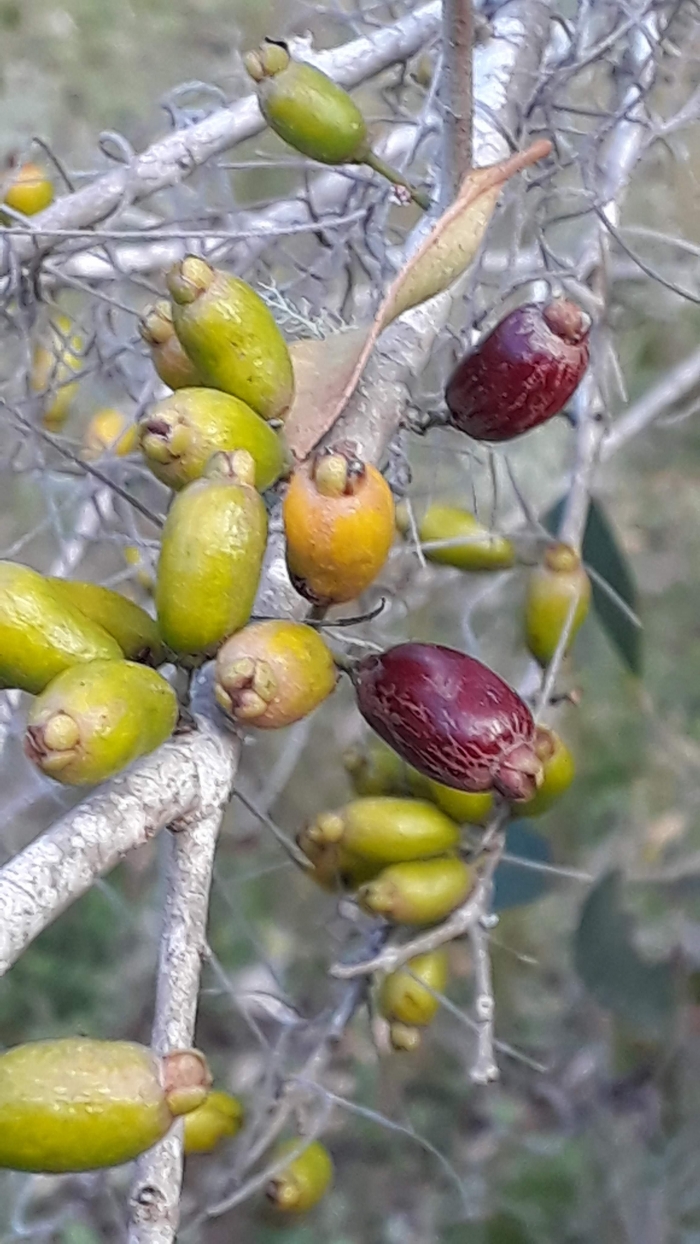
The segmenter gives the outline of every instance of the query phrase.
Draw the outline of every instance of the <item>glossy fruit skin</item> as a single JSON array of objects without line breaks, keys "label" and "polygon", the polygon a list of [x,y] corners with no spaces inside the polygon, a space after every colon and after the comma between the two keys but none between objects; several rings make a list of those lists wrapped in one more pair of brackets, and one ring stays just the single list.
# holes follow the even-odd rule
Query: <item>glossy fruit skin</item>
[{"label": "glossy fruit skin", "polygon": [[[485,572],[506,569],[514,566],[516,558],[514,546],[505,537],[489,531],[468,511],[452,506],[435,504],[430,506],[416,526],[422,546],[443,541],[451,541],[450,547],[438,548],[423,547],[423,553],[428,561],[472,572]],[[464,537],[464,544],[455,543]]]},{"label": "glossy fruit skin", "polygon": [[531,797],[542,778],[542,765],[534,750],[535,726],[530,710],[513,689],[488,667],[456,650],[435,644],[405,643],[359,661],[351,673],[359,710],[370,726],[407,761],[432,780],[471,793],[495,790],[509,798]]},{"label": "glossy fruit skin", "polygon": [[379,866],[346,850],[341,843],[316,842],[306,828],[297,835],[297,844],[314,866],[305,873],[322,888],[334,893],[356,890],[359,886],[375,877],[380,870]]},{"label": "glossy fruit skin", "polygon": [[252,624],[228,639],[217,653],[214,690],[217,701],[226,714],[243,723],[263,729],[274,729],[292,724],[311,712],[334,691],[338,675],[331,652],[316,630],[303,624],[282,620]]},{"label": "glossy fruit skin", "polygon": [[171,303],[163,298],[147,310],[141,318],[138,325],[139,334],[150,348],[152,361],[159,377],[168,387],[174,390],[199,386],[203,381],[197,369],[185,351],[175,331]]},{"label": "glossy fruit skin", "polygon": [[401,861],[424,859],[445,853],[456,847],[459,841],[459,828],[434,805],[420,800],[379,796],[356,799],[336,812],[321,814],[309,827],[309,835],[319,842],[338,842],[349,852],[379,867]]},{"label": "glossy fruit skin", "polygon": [[571,753],[560,737],[553,731],[545,727],[539,727],[536,747],[543,763],[544,775],[542,785],[531,799],[513,804],[513,814],[530,817],[540,815],[549,810],[561,797],[571,785],[575,776],[575,765]]},{"label": "glossy fruit skin", "polygon": [[49,206],[54,201],[54,187],[46,173],[36,164],[27,162],[16,169],[11,178],[3,200],[6,206],[26,216],[32,216]]},{"label": "glossy fruit skin", "polygon": [[[30,1043],[12,1048],[0,1055],[0,1167],[38,1173],[67,1173],[120,1165],[149,1149],[167,1133],[177,1112],[167,1089],[167,1060],[162,1060],[145,1047],[129,1042],[67,1038]],[[210,1075],[199,1054],[188,1073],[190,1087],[188,1110],[203,1100]]]},{"label": "glossy fruit skin", "polygon": [[59,598],[48,580],[26,566],[3,560],[0,564],[0,685],[38,694],[59,674],[78,663],[106,659],[120,660],[124,654],[115,639],[76,607]]},{"label": "glossy fruit skin", "polygon": [[552,659],[573,607],[574,611],[565,650],[567,654],[570,650],[577,632],[588,614],[591,595],[590,581],[575,550],[565,544],[552,545],[545,553],[543,564],[530,572],[526,591],[525,612],[525,630],[527,647],[542,667],[546,668]]},{"label": "glossy fruit skin", "polygon": [[176,333],[186,353],[193,362],[204,383],[230,394],[245,403],[264,419],[283,419],[291,405],[294,391],[294,378],[291,359],[287,345],[267,305],[247,283],[223,271],[215,269],[197,256],[188,256],[168,274],[167,283],[173,301],[172,310]]},{"label": "glossy fruit skin", "polygon": [[365,745],[349,747],[343,754],[343,763],[356,796],[365,797],[378,795],[413,796],[417,798],[430,798],[429,781],[404,761],[399,755],[379,739],[369,739]]},{"label": "glossy fruit skin", "polygon": [[445,949],[441,948],[435,951],[414,957],[404,966],[386,976],[381,986],[379,998],[379,1008],[382,1015],[390,1021],[417,1027],[428,1025],[434,1018],[439,1008],[440,1002],[429,990],[444,993],[448,979],[448,957]]},{"label": "glossy fruit skin", "polygon": [[244,402],[230,395],[208,388],[184,388],[149,408],[137,423],[140,448],[151,470],[163,483],[177,491],[203,475],[213,453],[246,450],[253,457],[256,468],[256,485],[262,492],[276,482],[285,468],[285,450],[280,436]]},{"label": "glossy fruit skin", "polygon": [[171,735],[178,718],[177,698],[171,686],[155,671],[137,663],[115,660],[76,665],[58,675],[36,699],[29,710],[24,745],[28,758],[47,775],[66,785],[96,784],[114,776],[134,761],[158,747]]},{"label": "glossy fruit skin", "polygon": [[438,807],[458,824],[485,825],[493,814],[494,808],[494,798],[492,792],[471,793],[458,790],[432,780],[428,780],[429,796]]},{"label": "glossy fruit skin", "polygon": [[[278,1211],[299,1214],[308,1211],[320,1201],[333,1180],[333,1162],[327,1150],[318,1140],[310,1144],[269,1182],[265,1193]],[[299,1148],[300,1138],[279,1145],[276,1154],[278,1158]]]},{"label": "glossy fruit skin", "polygon": [[81,335],[75,331],[71,320],[63,314],[55,314],[44,334],[34,346],[30,375],[30,384],[33,392],[41,395],[43,404],[42,421],[45,427],[52,431],[60,430],[66,419],[77,391],[78,383],[70,378],[84,366],[83,350],[84,344]]},{"label": "glossy fruit skin", "polygon": [[208,1153],[214,1150],[222,1140],[235,1136],[242,1126],[244,1116],[243,1107],[238,1099],[223,1091],[210,1092],[204,1104],[185,1115],[184,1130],[184,1151],[186,1155],[194,1153]]},{"label": "glossy fruit skin", "polygon": [[416,925],[432,924],[443,919],[465,899],[472,888],[474,876],[472,868],[455,856],[444,856],[436,858],[396,863],[382,870],[377,877],[362,886],[357,895],[358,904],[368,913],[381,916],[392,923]]},{"label": "glossy fruit skin", "polygon": [[119,410],[111,408],[104,408],[97,411],[90,420],[84,433],[82,455],[85,460],[95,459],[108,452],[120,457],[128,456],[138,448],[137,429],[135,423]]},{"label": "glossy fruit skin", "polygon": [[165,662],[166,654],[155,620],[139,606],[116,591],[94,583],[49,577],[48,582],[59,599],[78,609],[115,639],[125,657],[129,660],[157,666]]},{"label": "glossy fruit skin", "polygon": [[[311,603],[321,606],[348,602],[360,596],[379,574],[387,558],[394,536],[394,503],[390,489],[381,475],[372,465],[363,463],[343,449],[327,455],[320,454],[313,462],[299,466],[292,476],[283,504],[287,565],[293,586]],[[343,457],[349,470],[346,491],[339,495],[326,495],[317,487],[318,474],[330,460]]]},{"label": "glossy fruit skin", "polygon": [[542,424],[561,411],[578,386],[588,364],[590,318],[575,303],[560,299],[545,305],[527,304],[512,311],[457,365],[447,384],[445,395],[451,425],[475,439],[494,442],[507,441]]},{"label": "glossy fruit skin", "polygon": [[264,503],[252,485],[237,480],[205,477],[188,485],[174,500],[164,525],[155,594],[159,630],[167,647],[180,654],[192,657],[213,655],[223,640],[243,627],[249,621],[260,576],[267,537],[267,518]]}]

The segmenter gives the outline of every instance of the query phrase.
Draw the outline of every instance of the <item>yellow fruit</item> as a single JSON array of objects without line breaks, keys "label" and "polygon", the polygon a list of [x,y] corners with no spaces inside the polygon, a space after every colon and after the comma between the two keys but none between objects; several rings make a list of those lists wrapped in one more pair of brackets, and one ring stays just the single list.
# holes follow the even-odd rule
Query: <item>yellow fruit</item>
[{"label": "yellow fruit", "polygon": [[[416,526],[426,560],[474,572],[501,570],[513,566],[515,562],[515,549],[509,540],[488,530],[470,512],[456,507],[435,504],[430,506]],[[397,511],[397,526],[405,536],[410,529],[405,509]],[[429,546],[445,542],[442,548]]]},{"label": "yellow fruit", "polygon": [[356,746],[346,749],[343,755],[343,764],[348,774],[353,791],[359,796],[386,795],[413,795],[419,798],[430,797],[428,780],[380,740],[371,739],[363,746]]},{"label": "yellow fruit", "polygon": [[139,322],[138,329],[142,338],[149,346],[154,367],[161,380],[173,390],[198,386],[203,383],[198,371],[184,350],[175,332],[171,303],[166,300],[160,300],[146,311]]},{"label": "yellow fruit", "polygon": [[448,958],[445,949],[441,949],[415,957],[404,966],[386,976],[380,988],[379,1008],[382,1015],[389,1020],[413,1027],[425,1026],[431,1022],[439,1009],[439,1001],[430,990],[444,994],[448,978]]},{"label": "yellow fruit", "polygon": [[3,202],[9,208],[26,216],[31,216],[41,211],[50,205],[54,198],[54,187],[46,173],[34,163],[28,162],[18,167],[12,174],[0,178],[0,184],[6,185]]},{"label": "yellow fruit", "polygon": [[287,564],[293,585],[306,599],[319,606],[348,602],[362,594],[378,575],[387,558],[394,534],[394,503],[388,484],[374,467],[358,459],[345,447],[316,455],[313,462],[299,466],[292,476],[283,506]]},{"label": "yellow fruit", "polygon": [[239,1100],[224,1091],[216,1091],[210,1093],[201,1106],[186,1115],[184,1126],[184,1154],[201,1153],[209,1153],[224,1139],[235,1136],[243,1125],[243,1108]]},{"label": "yellow fruit", "polygon": [[434,923],[443,919],[466,898],[473,885],[473,870],[458,857],[440,857],[431,859],[397,863],[386,868],[358,891],[359,905],[370,914],[379,915],[393,923],[421,925]]},{"label": "yellow fruit", "polygon": [[76,608],[101,627],[116,640],[124,656],[131,660],[156,666],[165,662],[166,654],[155,620],[139,606],[116,591],[93,583],[51,577],[48,581],[58,599]]},{"label": "yellow fruit", "polygon": [[265,419],[283,419],[291,405],[294,391],[294,379],[290,354],[285,341],[268,307],[249,285],[228,273],[214,268],[203,259],[189,255],[168,273],[167,284],[173,301],[172,312],[176,333],[186,353],[193,362],[204,383],[237,397]]},{"label": "yellow fruit", "polygon": [[255,459],[256,483],[261,492],[270,487],[279,477],[285,467],[285,449],[279,435],[241,400],[213,389],[187,387],[151,407],[139,420],[138,432],[141,449],[149,466],[158,479],[176,491],[201,476],[214,452],[245,450]]},{"label": "yellow fruit", "polygon": [[421,1029],[398,1022],[394,1022],[389,1025],[389,1038],[392,1048],[398,1052],[415,1052],[422,1044],[422,1034]]},{"label": "yellow fruit", "polygon": [[297,843],[313,866],[306,874],[324,889],[337,893],[348,890],[353,891],[360,885],[376,876],[380,870],[380,866],[354,855],[339,844],[314,841],[307,828],[297,834]]},{"label": "yellow fruit", "polygon": [[129,1042],[67,1038],[20,1045],[0,1054],[0,1167],[39,1173],[77,1172],[119,1165],[148,1150],[167,1133],[176,1115],[197,1107],[205,1097],[211,1079],[204,1059],[195,1051],[180,1051],[161,1059],[145,1047]]},{"label": "yellow fruit", "polygon": [[492,815],[494,806],[493,794],[489,792],[472,793],[459,791],[430,779],[426,779],[429,789],[429,796],[439,808],[459,824],[484,825]]},{"label": "yellow fruit", "polygon": [[33,347],[30,382],[32,392],[42,396],[42,421],[49,430],[59,430],[64,423],[76,394],[79,383],[72,377],[84,367],[84,341],[69,318],[62,314],[55,314],[46,331]]},{"label": "yellow fruit", "polygon": [[314,629],[299,623],[281,620],[261,622],[245,628],[229,638],[217,654],[214,693],[223,711],[241,722],[261,728],[277,728],[291,724],[314,710],[334,689],[338,675],[330,650]]},{"label": "yellow fruit", "polygon": [[541,666],[546,667],[553,657],[572,610],[573,614],[565,650],[569,651],[577,632],[588,613],[591,594],[590,581],[575,550],[564,544],[552,545],[545,553],[543,565],[531,571],[527,587],[525,613],[525,626],[527,647]]},{"label": "yellow fruit", "polygon": [[575,775],[575,767],[573,758],[569,750],[558,735],[553,731],[544,727],[539,727],[537,732],[536,749],[543,763],[543,782],[533,797],[529,800],[512,803],[513,812],[523,816],[537,816],[547,811],[562,796],[572,783]]},{"label": "yellow fruit", "polygon": [[[327,1190],[333,1178],[333,1162],[327,1150],[318,1140],[310,1144],[280,1172],[272,1178],[266,1189],[266,1195],[279,1211],[292,1213],[304,1213],[317,1204]],[[291,1153],[299,1148],[300,1140],[296,1139],[278,1146],[276,1157],[281,1157],[286,1153]]]},{"label": "yellow fruit", "polygon": [[85,430],[83,441],[82,457],[87,460],[96,459],[108,451],[119,457],[127,456],[138,448],[138,440],[136,424],[120,411],[112,408],[102,408],[92,416]]},{"label": "yellow fruit", "polygon": [[77,665],[58,675],[36,699],[29,711],[24,746],[28,758],[47,775],[66,785],[96,784],[114,776],[138,758],[154,750],[170,736],[178,719],[177,698],[171,686],[155,671],[137,663],[114,660]]},{"label": "yellow fruit", "polygon": [[156,587],[157,616],[163,641],[175,652],[191,657],[212,656],[224,639],[244,627],[250,617],[261,572],[267,533],[267,518],[264,503],[254,487],[254,462],[248,453],[241,451],[232,455],[215,455],[208,470],[218,472],[222,461],[232,472],[229,477],[211,475],[188,485],[173,501],[163,531]]},{"label": "yellow fruit", "polygon": [[458,827],[433,804],[413,799],[380,796],[361,798],[353,801],[337,811],[320,814],[308,828],[308,837],[319,843],[339,843],[348,851],[379,866],[409,860],[423,859],[445,853],[458,845],[459,835]]},{"label": "yellow fruit", "polygon": [[106,659],[120,660],[124,654],[115,639],[74,605],[59,597],[45,578],[29,568],[17,563],[2,561],[0,565],[0,685],[37,694],[43,691],[49,682],[63,671],[78,663]]}]

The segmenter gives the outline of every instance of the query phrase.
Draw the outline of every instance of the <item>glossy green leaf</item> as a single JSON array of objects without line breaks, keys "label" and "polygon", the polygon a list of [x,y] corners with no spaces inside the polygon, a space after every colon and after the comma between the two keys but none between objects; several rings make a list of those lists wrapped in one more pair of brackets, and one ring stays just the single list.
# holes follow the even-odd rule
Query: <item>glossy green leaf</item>
[{"label": "glossy green leaf", "polygon": [[[534,903],[544,895],[550,887],[552,879],[551,874],[523,865],[504,860],[497,868],[494,879],[493,910],[497,912],[518,906]],[[516,820],[509,825],[506,832],[506,852],[511,856],[534,863],[551,864],[551,850],[548,841],[532,827],[528,820]]]},{"label": "glossy green leaf", "polygon": [[655,1037],[663,1034],[667,1029],[675,1008],[675,984],[671,964],[666,961],[652,962],[641,955],[633,941],[633,921],[622,905],[622,880],[619,871],[610,871],[596,884],[584,903],[574,941],[574,956],[576,969],[585,986],[599,1004],[633,1026],[641,1037]]}]

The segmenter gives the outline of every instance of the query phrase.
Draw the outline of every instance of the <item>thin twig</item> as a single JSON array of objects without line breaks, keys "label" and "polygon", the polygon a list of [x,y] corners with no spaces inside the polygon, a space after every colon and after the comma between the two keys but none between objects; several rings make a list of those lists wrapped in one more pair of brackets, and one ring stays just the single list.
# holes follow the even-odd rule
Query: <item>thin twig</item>
[{"label": "thin twig", "polygon": [[443,70],[440,95],[444,116],[441,188],[441,204],[444,210],[453,200],[459,187],[472,164],[473,82],[473,57],[474,23],[473,0],[443,0],[442,30]]}]

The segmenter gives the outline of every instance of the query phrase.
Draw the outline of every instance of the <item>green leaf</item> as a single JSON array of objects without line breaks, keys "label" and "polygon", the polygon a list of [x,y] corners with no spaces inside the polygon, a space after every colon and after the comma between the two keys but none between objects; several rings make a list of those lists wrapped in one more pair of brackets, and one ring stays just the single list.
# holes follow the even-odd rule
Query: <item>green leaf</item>
[{"label": "green leaf", "polygon": [[[494,879],[493,910],[498,911],[533,903],[542,897],[551,885],[551,874],[504,860],[497,868]],[[506,850],[508,854],[533,863],[551,864],[551,851],[549,843],[541,834],[531,828],[531,824],[526,820],[516,820],[509,825],[506,832]]]},{"label": "green leaf", "polygon": [[574,956],[576,969],[582,981],[599,1005],[631,1024],[641,1037],[658,1037],[667,1030],[675,1008],[675,982],[670,962],[663,961],[652,962],[642,957],[634,944],[632,920],[622,907],[622,882],[620,873],[615,870],[606,874],[590,892],[583,907],[574,941]]},{"label": "green leaf", "polygon": [[[592,499],[589,511],[582,547],[584,564],[606,582],[620,600],[608,592],[591,576],[593,605],[599,621],[633,674],[642,675],[642,632],[625,609],[624,604],[637,615],[638,594],[629,563],[619,546],[612,527],[601,505]],[[565,503],[563,497],[543,518],[544,525],[555,534],[559,527]]]}]

